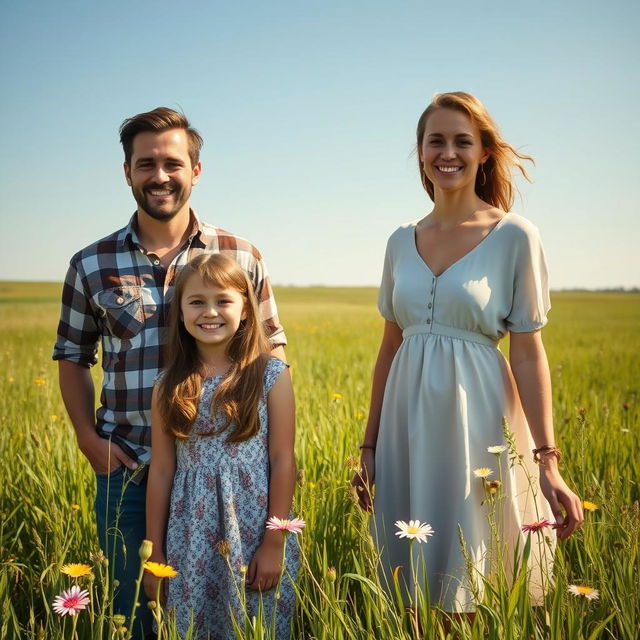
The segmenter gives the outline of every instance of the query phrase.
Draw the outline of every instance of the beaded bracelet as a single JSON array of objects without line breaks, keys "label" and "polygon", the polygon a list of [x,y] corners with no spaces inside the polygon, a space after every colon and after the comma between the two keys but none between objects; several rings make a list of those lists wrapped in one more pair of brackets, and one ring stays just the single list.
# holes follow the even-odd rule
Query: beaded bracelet
[{"label": "beaded bracelet", "polygon": [[545,457],[548,455],[555,455],[559,463],[562,458],[562,452],[558,447],[549,445],[544,445],[544,446],[537,448],[532,451],[533,455],[533,462],[540,465],[544,465],[543,457]]}]

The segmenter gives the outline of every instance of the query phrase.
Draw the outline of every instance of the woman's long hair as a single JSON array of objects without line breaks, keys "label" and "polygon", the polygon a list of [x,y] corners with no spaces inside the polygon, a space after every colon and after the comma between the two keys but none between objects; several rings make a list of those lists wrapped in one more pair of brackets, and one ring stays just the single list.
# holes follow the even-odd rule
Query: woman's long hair
[{"label": "woman's long hair", "polygon": [[482,146],[491,153],[476,175],[475,192],[484,201],[505,211],[509,211],[514,202],[513,168],[517,168],[525,178],[530,181],[529,175],[520,160],[525,160],[533,162],[533,158],[519,152],[502,138],[496,124],[482,103],[473,95],[463,92],[450,92],[436,95],[420,117],[417,127],[417,144],[419,169],[422,184],[432,201],[434,200],[434,185],[424,172],[420,156],[424,138],[427,120],[434,111],[441,108],[456,110],[467,115],[480,132]]},{"label": "woman's long hair", "polygon": [[226,419],[224,426],[218,430],[204,435],[215,435],[229,428],[232,422],[235,428],[229,435],[229,441],[237,442],[252,438],[259,430],[258,404],[263,394],[263,375],[268,357],[269,347],[259,315],[254,289],[246,273],[238,263],[224,254],[200,254],[185,266],[177,279],[169,313],[169,335],[164,354],[165,368],[159,387],[159,406],[168,432],[179,438],[188,437],[197,414],[201,394],[203,373],[195,339],[185,328],[181,318],[181,301],[187,280],[196,273],[206,285],[236,290],[243,297],[245,318],[227,348],[227,354],[232,363],[229,371],[217,388],[212,401],[211,412],[212,417],[222,412]]}]

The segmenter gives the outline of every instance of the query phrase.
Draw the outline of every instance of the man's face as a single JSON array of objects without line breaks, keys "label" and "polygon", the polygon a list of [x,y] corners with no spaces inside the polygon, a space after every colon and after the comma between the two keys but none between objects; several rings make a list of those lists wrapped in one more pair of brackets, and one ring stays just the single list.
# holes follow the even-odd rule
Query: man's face
[{"label": "man's face", "polygon": [[201,170],[201,163],[192,168],[186,132],[182,129],[171,129],[160,133],[150,132],[142,132],[134,138],[130,165],[125,162],[124,166],[125,176],[140,210],[157,220],[168,221],[188,207],[192,186],[196,184]]}]

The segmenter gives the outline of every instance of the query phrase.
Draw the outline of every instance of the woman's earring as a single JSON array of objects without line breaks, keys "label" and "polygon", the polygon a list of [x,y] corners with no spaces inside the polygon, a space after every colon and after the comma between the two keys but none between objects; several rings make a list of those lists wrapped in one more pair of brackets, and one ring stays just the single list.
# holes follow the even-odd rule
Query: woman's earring
[{"label": "woman's earring", "polygon": [[483,162],[480,166],[481,177],[480,186],[482,187],[486,185],[486,175],[484,169],[484,164]]}]

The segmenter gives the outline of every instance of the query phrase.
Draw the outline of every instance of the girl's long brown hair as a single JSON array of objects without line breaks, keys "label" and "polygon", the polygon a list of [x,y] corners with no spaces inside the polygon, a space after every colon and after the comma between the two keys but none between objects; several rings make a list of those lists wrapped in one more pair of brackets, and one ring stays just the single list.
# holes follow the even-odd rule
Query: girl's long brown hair
[{"label": "girl's long brown hair", "polygon": [[[496,124],[482,103],[473,95],[463,92],[450,92],[436,95],[420,117],[417,127],[417,151],[422,149],[427,119],[434,111],[440,108],[452,109],[466,114],[474,125],[479,129],[482,146],[491,153],[476,175],[475,192],[484,201],[507,212],[511,209],[514,199],[514,191],[512,171],[516,167],[526,179],[531,181],[526,170],[520,160],[534,161],[532,157],[519,152],[502,138]],[[432,201],[434,200],[434,185],[425,173],[418,152],[418,161],[421,180],[424,187]]]},{"label": "girl's long brown hair", "polygon": [[211,416],[221,412],[227,417],[222,429],[204,435],[215,435],[227,429],[232,423],[236,426],[229,435],[229,441],[237,442],[252,438],[259,430],[258,404],[263,394],[263,377],[269,351],[269,344],[265,336],[263,325],[258,316],[258,307],[253,287],[245,272],[237,262],[222,254],[201,254],[189,262],[182,270],[176,282],[169,313],[169,335],[164,354],[165,369],[159,385],[159,406],[168,432],[179,438],[187,438],[196,417],[202,388],[202,364],[199,358],[195,339],[187,332],[181,319],[180,305],[186,282],[194,274],[200,276],[205,284],[222,288],[230,288],[239,292],[243,298],[246,317],[228,345],[227,354],[232,363],[230,370],[217,388],[212,401]]}]

